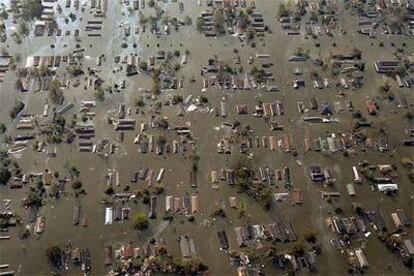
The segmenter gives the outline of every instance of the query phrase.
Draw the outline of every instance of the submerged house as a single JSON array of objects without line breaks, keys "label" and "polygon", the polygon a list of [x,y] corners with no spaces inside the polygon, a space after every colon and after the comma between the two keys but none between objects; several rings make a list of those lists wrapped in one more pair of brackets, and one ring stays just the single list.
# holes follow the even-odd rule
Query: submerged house
[{"label": "submerged house", "polygon": [[379,60],[374,63],[375,68],[378,73],[395,73],[401,65],[402,64],[401,61],[395,60]]},{"label": "submerged house", "polygon": [[321,106],[320,113],[320,114],[326,116],[330,116],[334,114],[333,111],[333,110],[330,104],[326,103],[325,103]]}]

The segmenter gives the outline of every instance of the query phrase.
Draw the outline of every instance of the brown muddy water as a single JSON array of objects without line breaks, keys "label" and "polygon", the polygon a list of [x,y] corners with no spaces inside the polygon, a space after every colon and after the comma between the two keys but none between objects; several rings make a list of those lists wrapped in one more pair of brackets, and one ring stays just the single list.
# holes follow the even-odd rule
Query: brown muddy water
[{"label": "brown muddy water", "polygon": [[[226,92],[210,88],[205,93],[211,107],[217,107],[223,96],[227,96],[228,118],[223,119],[210,114],[194,112],[177,118],[175,107],[163,107],[161,115],[167,117],[175,126],[190,122],[192,131],[197,138],[197,152],[200,157],[198,188],[190,188],[188,176],[192,163],[186,158],[172,154],[157,156],[153,153],[144,155],[137,152],[137,146],[132,143],[137,131],[126,132],[124,141],[115,153],[105,160],[91,153],[79,153],[76,144],[58,146],[56,158],[48,158],[45,153],[36,153],[29,147],[18,160],[25,173],[42,172],[45,168],[65,174],[65,163],[75,164],[80,171],[80,178],[87,192],[86,196],[75,197],[70,187],[66,188],[67,194],[58,200],[49,199],[39,212],[46,216],[46,230],[40,237],[32,234],[29,239],[19,240],[16,229],[9,230],[10,240],[0,241],[0,263],[6,263],[21,275],[37,275],[51,271],[45,256],[45,248],[54,241],[60,244],[71,243],[73,247],[90,248],[92,259],[92,275],[102,275],[108,273],[103,264],[104,246],[131,242],[138,247],[154,235],[165,238],[169,249],[176,257],[180,256],[177,236],[187,234],[194,238],[201,258],[209,266],[211,275],[233,275],[237,272],[230,264],[227,254],[219,250],[217,230],[227,230],[231,248],[238,249],[233,228],[245,223],[238,218],[238,212],[228,207],[228,197],[236,194],[238,202],[246,202],[250,222],[259,224],[270,223],[283,216],[291,219],[294,229],[301,239],[308,229],[315,229],[324,252],[317,259],[318,273],[322,275],[342,275],[347,273],[346,255],[339,252],[330,245],[329,240],[337,237],[325,226],[325,219],[333,213],[335,207],[341,207],[345,214],[352,215],[352,202],[359,202],[367,210],[382,210],[388,226],[392,225],[390,213],[401,207],[414,219],[413,204],[414,186],[409,181],[399,160],[405,156],[414,158],[413,148],[403,148],[400,141],[405,137],[404,130],[414,126],[403,118],[404,111],[394,103],[379,100],[380,110],[377,116],[368,118],[376,124],[382,123],[387,130],[393,155],[376,151],[359,152],[356,156],[348,158],[339,153],[329,156],[314,152],[303,152],[303,138],[322,136],[329,132],[341,132],[350,128],[352,119],[351,112],[335,115],[341,122],[334,124],[309,124],[302,121],[296,106],[297,101],[308,103],[313,95],[319,102],[352,99],[355,108],[368,117],[364,103],[367,97],[376,98],[378,85],[382,82],[381,76],[376,74],[373,64],[376,59],[391,58],[395,49],[389,45],[391,40],[397,45],[405,42],[408,50],[414,50],[414,39],[407,37],[393,37],[370,39],[356,34],[357,19],[340,11],[340,23],[347,26],[348,35],[324,36],[319,39],[320,47],[315,47],[315,40],[305,40],[302,36],[288,37],[281,29],[276,17],[278,1],[257,0],[257,6],[273,33],[256,40],[257,47],[253,48],[233,37],[228,36],[217,39],[207,38],[197,32],[194,27],[196,16],[207,7],[197,5],[197,1],[185,1],[185,13],[179,13],[177,3],[168,3],[167,12],[180,18],[187,14],[193,18],[193,25],[158,39],[146,32],[135,37],[138,48],[121,49],[118,25],[126,20],[137,21],[121,14],[123,8],[118,1],[109,1],[102,38],[81,37],[85,56],[92,57],[83,62],[84,67],[95,66],[95,58],[104,52],[107,59],[101,68],[107,84],[114,83],[125,77],[123,72],[113,74],[113,57],[120,54],[135,53],[146,58],[159,50],[172,51],[176,49],[190,51],[189,63],[178,73],[185,77],[184,89],[163,93],[161,100],[175,94],[199,96],[203,82],[199,70],[215,55],[232,65],[234,47],[238,49],[245,69],[249,67],[246,60],[251,53],[268,53],[276,65],[271,68],[280,91],[272,93],[261,91]],[[231,165],[234,159],[233,155],[218,155],[215,146],[225,132],[219,128],[222,122],[235,120],[251,126],[256,135],[274,135],[280,139],[285,132],[291,134],[304,166],[298,166],[292,155],[255,148],[253,155],[255,166],[268,166],[274,168],[290,167],[294,186],[303,190],[304,202],[302,206],[293,206],[289,203],[276,203],[270,212],[265,212],[260,205],[222,182],[217,190],[211,188],[210,171]],[[110,226],[104,226],[104,207],[100,202],[104,196],[105,183],[104,178],[108,170],[116,169],[120,174],[122,187],[114,187],[119,192],[128,184],[132,191],[145,188],[146,183],[129,184],[133,170],[147,166],[157,172],[161,168],[167,169],[162,183],[167,195],[178,196],[197,193],[200,197],[201,214],[196,215],[195,223],[186,222],[185,218],[179,217],[167,226],[163,222],[164,196],[159,196],[157,210],[158,218],[151,221],[150,230],[139,238],[132,228],[131,222],[115,223]],[[310,50],[313,56],[329,57],[331,53],[345,53],[355,47],[363,50],[363,59],[366,63],[365,85],[357,91],[347,90],[341,97],[335,89],[316,90],[312,88],[309,72],[316,69],[310,62],[294,64],[286,60],[299,46]],[[352,199],[347,194],[345,185],[353,181],[352,166],[365,159],[374,164],[397,164],[399,192],[394,198],[372,191],[368,184],[357,186],[357,197]],[[115,142],[116,134],[106,122],[107,111],[116,108],[122,102],[131,108],[140,88],[151,88],[149,78],[141,75],[127,79],[127,89],[106,98],[104,103],[97,103],[95,123],[97,138],[108,137]],[[21,93],[14,91],[15,72],[9,71],[4,82],[0,84],[0,121],[10,125],[10,134],[14,134],[8,114],[9,108],[17,99],[26,103],[25,113],[42,114],[47,92]],[[27,56],[39,54],[47,55],[68,53],[73,50],[76,42],[71,38],[29,38],[19,47],[10,39],[2,45],[12,54],[20,53],[24,62]],[[410,274],[396,255],[390,254],[373,234],[368,241],[365,250],[370,267],[367,273],[371,275],[406,275]],[[269,102],[277,99],[283,100],[286,115],[276,118],[286,129],[273,134],[264,119],[236,113],[235,104],[246,104],[251,114],[257,101]],[[317,164],[331,168],[337,181],[331,190],[342,192],[341,198],[331,204],[321,199],[319,191],[329,189],[310,182],[307,173],[307,166]],[[75,100],[75,107],[65,115],[69,122],[82,100],[94,100],[93,91],[85,90],[81,86],[63,91],[67,100]],[[26,220],[28,215],[22,207],[21,200],[26,194],[27,187],[16,191],[0,186],[0,199],[11,199],[13,208]],[[211,226],[205,227],[202,222],[224,201],[227,218],[216,220]],[[298,90],[292,89],[293,69],[299,66],[303,69],[307,87]],[[82,207],[82,217],[88,218],[88,227],[72,225],[72,207],[79,203]],[[412,89],[398,89],[394,83],[392,88],[397,99],[403,95],[412,103],[414,94]],[[134,211],[148,212],[145,205],[131,201],[124,204]],[[287,273],[268,266],[265,270],[271,275]],[[149,120],[149,115],[134,115],[138,123]],[[80,275],[80,269],[72,267],[65,275]],[[282,193],[286,189],[280,183],[271,190]],[[80,29],[81,33],[86,19],[92,15],[84,14]],[[187,81],[192,75],[196,78],[195,84]],[[385,41],[385,48],[377,47],[380,41]],[[54,50],[49,47],[51,43],[58,45]],[[411,229],[408,236],[414,238]],[[331,47],[334,40],[338,46]],[[378,129],[368,131],[375,133]]]}]

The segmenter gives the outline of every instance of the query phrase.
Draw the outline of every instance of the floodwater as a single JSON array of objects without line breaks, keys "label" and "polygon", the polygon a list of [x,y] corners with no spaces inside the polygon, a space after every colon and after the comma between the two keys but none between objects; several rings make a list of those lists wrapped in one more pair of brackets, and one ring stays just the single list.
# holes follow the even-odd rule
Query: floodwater
[{"label": "floodwater", "polygon": [[[377,98],[377,86],[382,83],[381,76],[375,73],[373,62],[378,59],[391,58],[395,49],[390,46],[389,38],[370,39],[356,34],[357,17],[340,16],[341,24],[348,26],[348,35],[337,35],[332,38],[324,36],[319,39],[320,47],[315,47],[315,39],[304,40],[303,36],[288,37],[281,29],[276,17],[278,1],[257,0],[257,6],[273,33],[257,40],[255,49],[233,37],[228,36],[217,39],[207,38],[197,32],[194,26],[196,17],[206,6],[199,7],[195,1],[185,1],[185,14],[179,13],[177,3],[168,3],[167,13],[182,18],[187,14],[193,18],[193,25],[158,39],[146,32],[128,38],[128,49],[121,49],[122,36],[118,26],[128,21],[138,25],[138,16],[121,15],[127,10],[116,1],[109,1],[102,38],[81,37],[81,47],[85,49],[84,67],[95,66],[95,58],[103,53],[107,56],[99,74],[105,78],[105,85],[114,84],[125,78],[124,72],[113,73],[113,56],[134,53],[145,58],[159,51],[190,50],[189,63],[178,72],[186,79],[183,89],[165,92],[160,97],[162,101],[175,94],[200,96],[202,81],[199,71],[215,55],[232,65],[234,47],[238,49],[244,66],[248,69],[247,58],[251,53],[265,53],[270,55],[276,65],[271,68],[280,91],[275,93],[250,91],[234,92],[209,88],[205,93],[211,107],[217,107],[225,95],[229,116],[224,121],[239,121],[244,125],[249,124],[257,135],[275,135],[279,140],[285,132],[291,134],[304,166],[298,166],[292,155],[260,149],[253,150],[254,166],[267,166],[279,169],[290,166],[294,187],[302,189],[304,200],[303,206],[293,206],[289,203],[275,203],[270,212],[266,212],[253,200],[236,192],[234,188],[220,182],[219,190],[211,189],[210,171],[231,165],[235,155],[220,155],[216,153],[216,144],[224,134],[223,129],[216,130],[224,120],[211,114],[194,112],[177,118],[175,107],[163,107],[161,115],[169,118],[173,125],[182,125],[190,121],[192,131],[197,138],[197,152],[200,157],[197,189],[191,188],[188,182],[192,162],[185,157],[171,154],[160,156],[153,154],[140,155],[132,142],[136,132],[126,132],[124,141],[107,160],[90,153],[79,153],[76,144],[58,146],[56,158],[48,158],[45,153],[36,153],[29,147],[18,160],[25,173],[42,171],[47,168],[65,175],[65,163],[74,164],[81,171],[80,178],[88,195],[74,197],[71,187],[66,187],[66,195],[58,200],[47,199],[47,203],[39,212],[46,216],[46,232],[39,236],[32,234],[29,239],[19,240],[16,229],[10,228],[10,240],[0,241],[0,260],[22,275],[30,275],[51,271],[45,256],[45,248],[53,241],[63,245],[70,243],[73,247],[90,248],[92,257],[92,275],[102,275],[108,271],[103,264],[104,246],[132,242],[137,246],[142,245],[155,233],[166,240],[170,252],[175,256],[180,256],[177,236],[187,234],[195,239],[200,257],[209,266],[211,275],[234,275],[237,271],[230,265],[227,253],[220,251],[216,231],[226,229],[231,247],[238,250],[233,228],[246,223],[238,218],[238,212],[228,207],[228,196],[236,195],[238,202],[245,202],[250,222],[260,224],[269,223],[284,217],[290,219],[299,238],[310,228],[318,232],[318,241],[324,250],[317,260],[319,273],[325,275],[338,275],[347,273],[346,255],[335,250],[328,241],[337,237],[325,226],[325,219],[334,213],[336,207],[341,207],[346,215],[353,215],[352,202],[359,202],[367,210],[382,210],[388,226],[392,226],[390,213],[401,207],[412,219],[414,189],[400,163],[402,156],[414,157],[413,148],[402,148],[400,140],[405,137],[404,130],[414,125],[403,118],[404,110],[392,103],[379,99],[379,114],[372,118],[366,113],[365,103],[366,97]],[[109,169],[120,173],[122,187],[114,187],[119,193],[128,183],[133,191],[145,188],[145,183],[129,184],[132,171],[146,166],[157,172],[161,168],[167,169],[162,183],[167,195],[179,196],[196,193],[200,196],[201,214],[197,214],[194,224],[179,216],[167,227],[163,228],[164,195],[158,198],[158,218],[151,221],[150,230],[139,237],[129,222],[104,226],[104,205],[100,204],[104,196],[105,176]],[[380,122],[386,127],[392,154],[375,151],[359,152],[355,157],[343,157],[340,152],[328,157],[315,152],[304,152],[303,141],[305,137],[323,136],[328,132],[343,132],[351,127],[352,113],[335,114],[341,123],[312,125],[302,121],[296,107],[297,100],[307,103],[313,95],[321,103],[353,99],[355,110],[359,110],[377,126]],[[348,53],[354,46],[363,50],[363,59],[366,63],[364,87],[356,91],[346,90],[343,97],[334,89],[316,90],[312,88],[309,73],[316,68],[309,62],[294,64],[286,60],[299,46],[311,50],[311,55],[326,58],[333,53]],[[400,191],[394,198],[372,191],[368,184],[356,185],[357,196],[353,199],[347,196],[345,184],[353,182],[352,166],[366,159],[372,164],[396,164]],[[116,141],[116,134],[106,120],[108,110],[116,109],[120,102],[132,107],[134,99],[140,95],[139,88],[152,88],[148,77],[140,75],[127,79],[127,89],[106,97],[105,102],[97,104],[95,122],[98,142],[104,136]],[[0,121],[12,125],[8,116],[9,107],[18,99],[26,103],[25,113],[41,114],[48,92],[20,94],[14,90],[14,72],[9,71],[0,87]],[[0,47],[21,55],[23,65],[27,56],[39,54],[46,55],[71,53],[76,43],[72,37],[55,38],[45,36],[41,38],[31,37],[20,46],[15,46],[11,39]],[[370,267],[367,274],[409,274],[399,258],[390,253],[373,234],[368,241],[365,250]],[[272,134],[265,119],[236,114],[235,103],[246,104],[251,114],[257,101],[269,102],[277,99],[283,100],[286,115],[276,118],[286,129]],[[307,167],[312,164],[319,164],[333,170],[336,183],[332,189],[309,182]],[[93,90],[83,90],[83,82],[78,88],[72,87],[64,92],[66,99],[76,103],[75,107],[65,115],[68,122],[79,106],[80,100],[94,100]],[[11,199],[13,208],[27,221],[27,213],[21,206],[21,199],[25,197],[27,187],[16,191],[0,186],[0,199]],[[303,69],[307,87],[298,90],[292,89],[293,69],[299,66]],[[88,218],[88,227],[72,225],[72,207],[79,203],[82,207],[82,216]],[[217,219],[212,226],[205,227],[202,223],[218,207],[224,204],[227,217]],[[330,204],[320,198],[320,190],[341,191],[341,198]],[[398,100],[403,95],[411,104],[414,99],[413,89],[398,89],[394,84],[392,89]],[[405,41],[408,50],[414,48],[414,39],[406,37],[391,37],[397,46]],[[131,201],[124,204],[134,211],[148,212],[145,205]],[[149,113],[134,115],[138,123],[149,120]],[[82,22],[78,22],[82,35],[86,19],[93,16],[83,13]],[[269,266],[265,269],[270,275],[283,272]],[[286,191],[281,182],[271,190],[278,192]],[[66,275],[77,275],[81,270],[72,267]],[[196,78],[195,84],[187,81],[192,75]],[[385,42],[385,48],[377,47],[380,40]],[[374,135],[379,130],[375,128],[367,132]],[[172,140],[174,135],[166,133],[167,140]],[[137,42],[138,48],[131,47],[133,42]],[[319,73],[329,78],[329,72]],[[57,45],[53,50],[50,46],[53,42]],[[407,236],[414,237],[411,229]],[[338,46],[331,47],[334,40]],[[75,22],[69,28],[76,28]],[[149,133],[158,133],[150,129]]]}]

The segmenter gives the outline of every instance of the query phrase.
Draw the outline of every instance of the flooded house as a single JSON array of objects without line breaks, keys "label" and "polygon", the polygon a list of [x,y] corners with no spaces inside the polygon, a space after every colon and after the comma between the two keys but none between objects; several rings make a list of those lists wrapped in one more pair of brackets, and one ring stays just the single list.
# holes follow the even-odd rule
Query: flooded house
[{"label": "flooded house", "polygon": [[152,219],[155,219],[156,217],[156,203],[157,199],[156,196],[151,196],[150,199],[149,209],[149,213],[148,217]]},{"label": "flooded house", "polygon": [[220,249],[223,250],[228,250],[229,248],[229,243],[226,231],[224,230],[216,232],[218,233],[218,237],[220,245]]},{"label": "flooded house", "polygon": [[192,195],[191,198],[191,213],[193,214],[201,212],[199,210],[200,207],[199,198],[197,195]]},{"label": "flooded house", "polygon": [[113,262],[113,250],[112,246],[105,246],[104,253],[104,265],[107,266],[111,266]]},{"label": "flooded house", "polygon": [[44,233],[46,225],[46,218],[43,216],[38,216],[36,219],[35,225],[34,227],[34,231],[36,234],[40,234]]},{"label": "flooded house", "polygon": [[172,195],[167,195],[165,198],[165,211],[173,211],[174,203],[174,199]]},{"label": "flooded house", "polygon": [[113,222],[113,207],[106,207],[105,210],[105,220],[104,224],[107,225],[111,225]]},{"label": "flooded house", "polygon": [[80,216],[81,206],[79,205],[75,205],[73,209],[73,223],[74,225],[78,225],[80,220]]}]

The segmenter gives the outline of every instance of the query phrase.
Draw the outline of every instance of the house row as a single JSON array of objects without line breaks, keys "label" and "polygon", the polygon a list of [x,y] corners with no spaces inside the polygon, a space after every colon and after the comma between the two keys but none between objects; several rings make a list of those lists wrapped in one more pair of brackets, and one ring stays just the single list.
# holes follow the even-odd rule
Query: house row
[{"label": "house row", "polygon": [[[209,87],[214,87],[220,90],[224,89],[229,90],[248,90],[255,89],[259,88],[259,86],[252,76],[239,77],[235,76],[215,75],[208,78],[204,78],[202,82],[203,86],[203,92]],[[205,69],[207,73],[214,71],[209,71],[209,69]],[[268,72],[268,75],[271,76],[271,72]]]},{"label": "house row", "polygon": [[364,233],[368,230],[368,226],[365,221],[358,217],[339,217],[335,216],[333,217],[328,218],[327,222],[332,231],[339,235],[343,235],[345,234],[350,235],[354,235],[360,232]]},{"label": "house row", "polygon": [[145,168],[137,169],[133,172],[133,173],[130,181],[134,183],[138,182],[139,180],[143,181],[147,181],[147,185],[150,186],[154,185],[156,183],[161,183],[164,177],[165,171],[164,167],[160,169],[156,175],[155,171],[149,168]]},{"label": "house row", "polygon": [[3,82],[5,75],[8,70],[12,60],[12,56],[8,55],[0,55],[0,82]]},{"label": "house row", "polygon": [[246,226],[240,226],[234,228],[235,233],[237,242],[239,247],[247,247],[253,245],[255,241],[263,239],[267,239],[275,241],[284,243],[289,242],[293,242],[297,240],[297,236],[293,230],[291,223],[287,220],[282,220],[277,222],[269,224],[261,225],[255,225],[249,224]]},{"label": "house row", "polygon": [[307,113],[311,111],[319,111],[319,114],[322,115],[329,116],[334,114],[334,110],[336,114],[341,113],[348,111],[352,112],[353,110],[353,105],[352,101],[342,102],[344,101],[334,101],[333,104],[333,109],[330,103],[325,102],[320,109],[317,101],[316,98],[312,97],[309,102],[309,105],[305,104],[305,102],[301,101],[297,101],[297,109],[300,114]]},{"label": "house row", "polygon": [[183,196],[177,196],[167,195],[165,198],[165,211],[170,212],[182,212],[194,214],[201,212],[200,211],[199,195]]},{"label": "house row", "polygon": [[273,194],[273,198],[275,202],[285,202],[290,200],[293,205],[301,205],[303,202],[303,195],[301,189],[294,189],[290,192],[281,192],[275,193]]},{"label": "house row", "polygon": [[[274,185],[276,181],[283,181],[286,185],[290,185],[291,183],[290,175],[290,171],[288,167],[284,167],[283,169],[274,169],[267,167],[259,167],[256,169],[245,172],[249,175],[250,179],[254,181],[257,184],[261,183],[267,185]],[[226,181],[230,185],[236,184],[236,178],[235,173],[233,169],[229,169],[221,168],[219,172],[215,170],[211,171],[211,183],[214,184],[220,181]],[[298,195],[298,200],[302,197]],[[300,193],[300,191],[297,192]]]},{"label": "house row", "polygon": [[141,258],[142,259],[153,258],[158,255],[158,252],[166,252],[167,249],[165,241],[163,239],[159,239],[152,243],[148,243],[143,245],[139,247],[134,247],[131,243],[123,244],[116,248],[110,245],[104,246],[103,258],[103,262],[105,266],[111,266],[115,264],[119,260],[123,262],[127,263],[133,259]]},{"label": "house row", "polygon": [[62,56],[58,55],[56,56],[31,56],[27,57],[26,64],[25,68],[40,67],[44,66],[49,67],[60,67],[61,63],[64,63],[69,65],[73,65],[77,64],[76,56],[72,55],[66,55]]},{"label": "house row", "polygon": [[186,236],[180,236],[178,237],[182,258],[190,258],[198,256],[197,250],[194,239],[190,237]]},{"label": "house row", "polygon": [[366,256],[364,252],[361,248],[357,248],[355,249],[348,249],[347,251],[349,259],[348,258],[348,263],[355,267],[362,269],[370,267],[369,266]]},{"label": "house row", "polygon": [[403,209],[397,209],[396,212],[394,212],[390,214],[395,227],[398,229],[400,228],[407,227],[411,226],[412,222],[411,220],[404,211]]},{"label": "house row", "polygon": [[85,33],[87,33],[87,36],[90,37],[100,37],[102,36],[101,31],[103,27],[103,21],[101,20],[88,20],[85,27]]},{"label": "house row", "polygon": [[245,8],[249,7],[254,9],[256,6],[256,1],[254,0],[214,0],[214,4],[220,6],[220,7],[235,8],[240,7]]},{"label": "house row", "polygon": [[378,73],[396,73],[398,70],[401,65],[402,67],[402,65],[401,61],[397,60],[379,60],[374,63],[375,68]]},{"label": "house row", "polygon": [[[278,139],[274,136],[262,136],[248,137],[239,142],[240,152],[243,153],[248,153],[249,149],[254,148],[261,148],[268,149],[271,151],[275,151],[279,149],[285,153],[289,153],[295,150],[295,146],[292,144],[291,140],[290,135],[286,134],[280,139]],[[233,149],[233,140],[232,140],[224,136],[217,144],[217,153],[222,154],[231,154]],[[283,128],[276,122],[272,122],[272,129],[279,129]]]},{"label": "house row", "polygon": [[360,149],[364,151],[368,150],[373,149],[383,152],[389,151],[389,146],[387,137],[379,135],[378,137],[367,137],[363,140],[355,139],[352,135],[346,134],[342,134],[339,137],[334,135],[326,137],[322,137],[310,138],[306,137],[303,142],[305,151],[326,152],[334,153],[347,151],[352,150]]},{"label": "house row", "polygon": [[135,130],[136,119],[126,118],[124,119],[119,119],[116,121],[114,121],[114,130],[117,131],[130,131]]},{"label": "house row", "polygon": [[188,142],[188,140],[183,138],[178,139],[174,139],[171,143],[165,140],[165,138],[161,137],[156,138],[154,135],[138,134],[134,140],[134,144],[138,144],[138,152],[143,154],[150,153],[154,153],[157,155],[161,155],[165,153],[183,154],[189,150],[189,147],[192,148],[193,144]]}]

